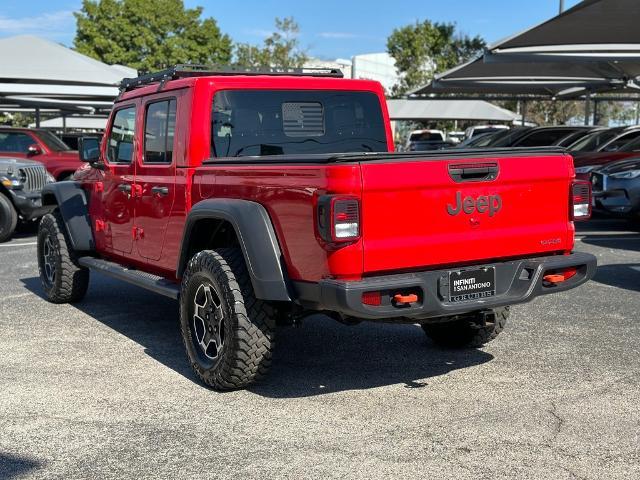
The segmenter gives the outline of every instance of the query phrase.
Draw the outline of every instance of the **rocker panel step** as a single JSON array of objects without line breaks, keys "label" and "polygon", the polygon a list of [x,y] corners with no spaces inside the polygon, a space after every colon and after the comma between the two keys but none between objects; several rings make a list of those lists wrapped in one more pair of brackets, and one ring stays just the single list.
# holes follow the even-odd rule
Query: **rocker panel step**
[{"label": "rocker panel step", "polygon": [[95,270],[109,276],[174,299],[178,299],[180,289],[178,285],[163,278],[149,273],[134,269],[131,269],[109,261],[86,256],[78,259],[79,264],[90,269]]}]

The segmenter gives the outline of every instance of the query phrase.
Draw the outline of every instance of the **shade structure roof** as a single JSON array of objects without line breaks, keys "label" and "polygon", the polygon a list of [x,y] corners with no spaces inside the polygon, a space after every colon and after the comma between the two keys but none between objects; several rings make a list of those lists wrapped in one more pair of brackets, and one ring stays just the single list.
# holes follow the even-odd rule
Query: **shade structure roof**
[{"label": "shade structure roof", "polygon": [[119,92],[117,86],[123,77],[136,77],[137,71],[121,66],[110,66],[58,44],[35,36],[23,35],[0,40],[0,105],[8,107],[31,107],[46,108],[70,111],[80,111],[92,109],[108,109]]},{"label": "shade structure roof", "polygon": [[484,121],[511,122],[520,117],[516,113],[496,106],[488,102],[480,100],[445,100],[396,99],[386,101],[391,120],[410,120],[414,121],[427,120],[461,120]]},{"label": "shade structure roof", "polygon": [[[79,130],[102,130],[106,129],[107,117],[91,116],[69,116],[65,118],[61,117],[57,117],[44,120],[40,123],[40,128],[64,129],[63,128]],[[31,128],[35,127],[35,123],[28,126]]]},{"label": "shade structure roof", "polygon": [[640,0],[585,0],[569,10],[537,26],[488,47],[483,55],[435,77],[432,83],[409,93],[414,96],[438,93],[485,94],[516,94],[548,96],[578,96],[586,92],[640,92],[640,88],[636,82],[640,75],[640,29],[636,26],[640,15]]}]

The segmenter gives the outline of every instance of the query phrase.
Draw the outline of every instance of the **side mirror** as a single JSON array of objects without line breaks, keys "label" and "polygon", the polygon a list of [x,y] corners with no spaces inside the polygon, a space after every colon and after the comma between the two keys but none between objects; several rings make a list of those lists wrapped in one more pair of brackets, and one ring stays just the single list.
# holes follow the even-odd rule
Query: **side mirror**
[{"label": "side mirror", "polygon": [[39,145],[35,144],[32,144],[28,146],[27,150],[27,154],[30,156],[34,156],[42,154],[43,152]]},{"label": "side mirror", "polygon": [[98,164],[100,159],[100,142],[99,138],[86,136],[87,137],[80,137],[78,140],[78,146],[79,156],[81,161],[89,163],[93,166],[94,164]]}]

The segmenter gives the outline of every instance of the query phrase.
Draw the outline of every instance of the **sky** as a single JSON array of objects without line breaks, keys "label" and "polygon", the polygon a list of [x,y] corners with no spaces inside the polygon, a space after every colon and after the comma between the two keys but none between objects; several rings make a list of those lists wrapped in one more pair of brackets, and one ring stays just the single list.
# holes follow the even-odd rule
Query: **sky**
[{"label": "sky", "polygon": [[[310,56],[325,59],[348,58],[357,54],[381,52],[386,50],[386,39],[393,29],[425,19],[442,22],[454,22],[460,32],[472,36],[481,35],[489,44],[549,19],[558,13],[559,0],[423,0],[419,1],[393,0],[241,0],[184,0],[187,7],[203,6],[203,16],[215,18],[222,31],[230,35],[234,41],[258,44],[273,31],[274,17],[293,16],[300,25],[300,42]],[[82,0],[0,0],[0,38],[22,34],[32,34],[45,37],[68,46],[72,46],[75,29],[73,12],[80,9]],[[565,0],[565,9],[574,6],[579,0]]]}]

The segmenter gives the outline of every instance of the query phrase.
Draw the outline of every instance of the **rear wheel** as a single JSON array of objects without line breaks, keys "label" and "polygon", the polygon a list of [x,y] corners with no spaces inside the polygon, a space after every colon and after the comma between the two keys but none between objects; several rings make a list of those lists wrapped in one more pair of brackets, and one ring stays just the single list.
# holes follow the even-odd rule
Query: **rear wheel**
[{"label": "rear wheel", "polygon": [[420,325],[424,331],[431,340],[438,345],[450,348],[477,348],[495,339],[504,328],[510,313],[509,307],[504,307],[485,312],[476,312],[472,314],[458,317],[449,322],[437,323],[429,323]]},{"label": "rear wheel", "polygon": [[72,303],[80,300],[85,296],[89,281],[89,273],[88,269],[78,264],[76,255],[71,247],[67,237],[63,220],[58,210],[44,216],[40,223],[37,240],[37,253],[39,270],[41,281],[47,300],[53,303]]},{"label": "rear wheel", "polygon": [[4,194],[0,193],[0,243],[9,240],[15,231],[18,219],[18,214],[11,202]]},{"label": "rear wheel", "polygon": [[275,326],[274,313],[271,306],[255,297],[242,253],[239,249],[228,248],[214,251],[208,250],[197,253],[191,260],[183,278],[180,299],[180,314],[181,332],[189,360],[197,376],[206,384],[218,390],[227,390],[245,387],[264,376],[271,362]]}]

